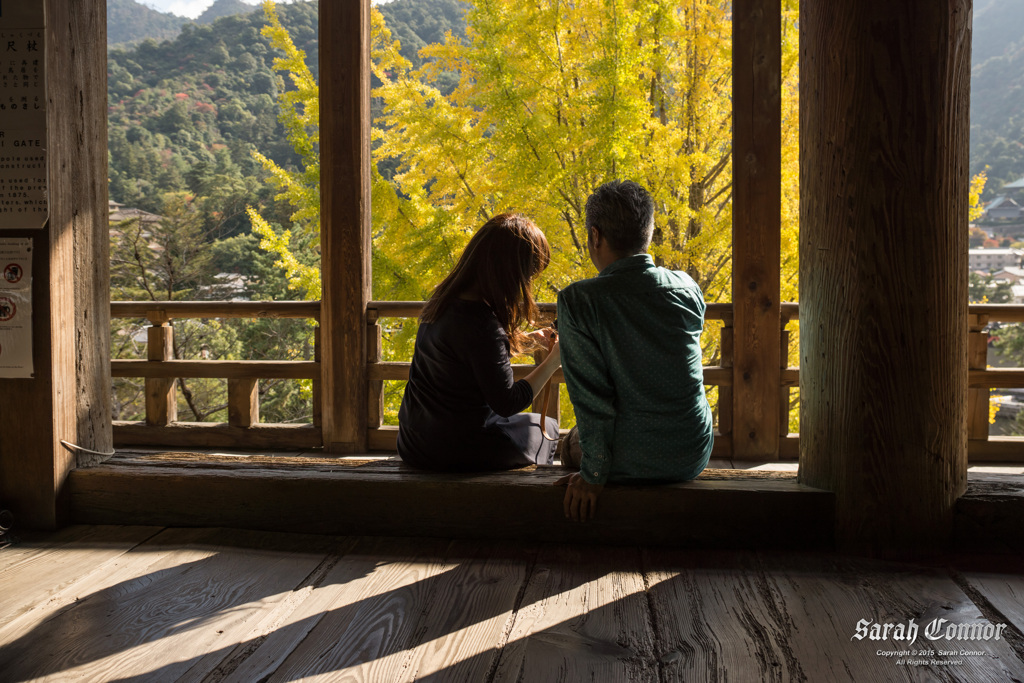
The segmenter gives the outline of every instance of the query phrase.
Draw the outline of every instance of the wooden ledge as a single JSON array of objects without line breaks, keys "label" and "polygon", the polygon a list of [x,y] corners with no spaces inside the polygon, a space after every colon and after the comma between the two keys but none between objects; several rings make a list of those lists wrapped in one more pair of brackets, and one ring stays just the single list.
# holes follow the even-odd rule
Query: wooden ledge
[{"label": "wooden ledge", "polygon": [[954,534],[955,547],[959,550],[983,550],[993,552],[1024,552],[1024,476],[970,473],[967,490],[956,502]]},{"label": "wooden ledge", "polygon": [[504,539],[639,545],[738,547],[818,547],[831,545],[834,523],[834,494],[798,484],[792,473],[710,469],[694,482],[657,486],[609,486],[601,496],[597,519],[585,524],[571,523],[562,514],[563,489],[553,484],[566,471],[559,467],[537,467],[507,472],[457,475],[417,471],[395,460],[265,456],[241,457],[173,453],[118,456],[100,466],[72,471],[66,484],[75,524],[145,524],[175,526],[215,526],[310,533]]}]

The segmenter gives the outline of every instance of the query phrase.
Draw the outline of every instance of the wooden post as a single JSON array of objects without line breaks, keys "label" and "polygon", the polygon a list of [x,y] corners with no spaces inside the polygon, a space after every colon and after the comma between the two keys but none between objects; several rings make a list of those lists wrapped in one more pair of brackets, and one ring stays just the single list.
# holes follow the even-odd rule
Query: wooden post
[{"label": "wooden post", "polygon": [[[790,388],[784,385],[779,388],[779,434],[780,438],[786,438],[789,433],[789,416]],[[789,320],[784,318],[781,322],[780,341],[780,371],[788,368],[790,344],[790,332],[785,328]]]},{"label": "wooden post", "polygon": [[4,428],[0,441],[0,502],[14,513],[19,528],[54,528],[65,521],[63,489],[66,475],[76,464],[76,455],[59,443],[63,440],[103,452],[111,447],[107,262],[106,149],[106,17],[104,0],[45,0],[46,24],[45,53],[48,140],[44,141],[49,158],[49,220],[43,230],[4,230],[4,237],[31,237],[33,241],[32,324],[34,377],[30,379],[0,379],[0,420]]},{"label": "wooden post", "polygon": [[366,311],[371,291],[369,74],[370,0],[350,0],[343,2],[322,2],[319,11],[321,208],[322,346],[323,418],[323,442],[326,451],[338,453],[362,452],[367,449]]},{"label": "wooden post", "polygon": [[[731,444],[733,425],[733,391],[731,386],[718,386],[718,431],[722,440]],[[724,368],[733,368],[733,363],[734,330],[732,324],[733,320],[731,315],[724,317],[720,340],[720,366]],[[731,458],[732,451],[730,447],[729,452]]]},{"label": "wooden post", "polygon": [[258,380],[249,378],[243,379],[228,379],[228,409],[230,426],[249,428],[259,424],[259,403]]},{"label": "wooden post", "polygon": [[[991,390],[987,388],[970,388],[968,392],[968,439],[987,441],[989,437],[989,407]],[[988,315],[969,315],[968,350],[968,370],[983,370],[987,369],[988,334],[984,330],[988,322]]]},{"label": "wooden post", "polygon": [[[317,428],[322,428],[322,381],[318,378],[314,378],[311,383],[312,425]],[[314,328],[314,361],[318,363],[322,363],[321,350],[321,328],[319,324]]]},{"label": "wooden post", "polygon": [[[146,409],[146,425],[151,426],[167,426],[177,420],[177,380],[172,378],[146,378],[145,383]],[[150,320],[152,324],[148,329],[147,358],[150,361],[164,361],[173,360],[173,329],[165,315],[158,312],[150,312]]]},{"label": "wooden post", "polygon": [[733,5],[733,276],[734,326],[739,342],[734,348],[732,456],[737,460],[776,460],[779,454],[779,390],[781,379],[779,364],[781,217],[781,0],[737,0]]},{"label": "wooden post", "polygon": [[950,533],[954,502],[966,487],[967,430],[967,216],[971,1],[807,0],[800,7],[800,198],[801,414],[800,481],[837,493],[837,539],[842,547],[865,552],[904,553],[940,547]]},{"label": "wooden post", "polygon": [[[368,382],[367,408],[368,429],[379,429],[383,423],[384,406],[383,395],[383,380],[372,380]],[[370,364],[380,362],[382,358],[382,330],[378,320],[376,311],[369,311],[367,318],[367,349],[368,353],[367,360]]]}]

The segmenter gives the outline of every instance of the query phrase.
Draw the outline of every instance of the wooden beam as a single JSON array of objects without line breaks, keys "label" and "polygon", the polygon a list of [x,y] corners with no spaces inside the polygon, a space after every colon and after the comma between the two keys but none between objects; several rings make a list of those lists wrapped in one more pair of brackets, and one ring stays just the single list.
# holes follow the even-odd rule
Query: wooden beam
[{"label": "wooden beam", "polygon": [[48,140],[44,141],[49,159],[49,220],[42,230],[4,230],[4,237],[32,237],[33,243],[32,320],[34,378],[28,379],[0,379],[0,413],[5,429],[0,441],[0,501],[15,514],[19,528],[55,528],[65,518],[62,493],[67,473],[76,465],[75,455],[60,444],[60,439],[102,451],[110,446],[109,377],[106,364],[109,357],[105,278],[107,234],[106,211],[106,66],[105,3],[101,0],[83,0],[71,4],[62,0],[42,0],[46,14],[45,60]]},{"label": "wooden beam", "polygon": [[737,0],[733,5],[733,321],[736,343],[733,350],[732,417],[733,458],[737,460],[772,460],[777,457],[779,434],[780,341],[781,165],[781,12],[780,0]]},{"label": "wooden beam", "polygon": [[249,428],[259,424],[260,420],[259,414],[260,406],[259,402],[258,383],[256,379],[248,378],[244,379],[228,379],[228,403],[229,425],[234,427]]},{"label": "wooden beam", "polygon": [[173,301],[124,301],[109,303],[112,318],[147,318],[160,317],[155,322],[185,318],[307,318],[318,319],[320,314],[320,302],[316,301]]},{"label": "wooden beam", "polygon": [[837,539],[851,551],[907,553],[920,548],[938,548],[949,539],[955,499],[965,490],[967,446],[967,215],[971,0],[892,2],[888,0],[807,1],[800,4],[800,173],[801,394],[800,481],[837,492]]},{"label": "wooden beam", "polygon": [[179,422],[163,427],[152,427],[140,422],[114,421],[113,426],[114,443],[118,448],[126,446],[150,446],[195,448],[296,449],[316,448],[322,446],[320,430],[308,424],[286,424],[264,423],[247,428],[221,423],[201,423]]},{"label": "wooden beam", "polygon": [[239,379],[250,378],[311,379],[317,377],[321,365],[314,361],[196,361],[180,360],[156,361],[129,359],[117,359],[110,362],[110,373],[114,377],[179,378],[216,378]]},{"label": "wooden beam", "polygon": [[[127,523],[178,526],[216,526],[329,534],[432,536],[443,538],[518,539],[540,542],[646,545],[791,546],[829,545],[833,520],[834,495],[798,484],[792,476],[724,470],[708,471],[692,482],[659,486],[608,486],[602,494],[596,519],[582,525],[563,518],[561,508],[564,489],[552,485],[565,472],[560,466],[521,471],[456,475],[412,470],[397,461],[366,467],[286,468],[160,467],[103,465],[74,472],[71,493],[75,520],[80,523],[115,524]],[[763,533],[764,528],[800,528],[801,533]],[[691,522],[681,526],[673,521],[681,519]]]},{"label": "wooden beam", "polygon": [[371,296],[370,171],[370,0],[352,0],[344,2],[323,2],[319,7],[321,211],[322,335],[322,400],[323,442],[330,452],[365,451],[367,443],[366,309]]}]

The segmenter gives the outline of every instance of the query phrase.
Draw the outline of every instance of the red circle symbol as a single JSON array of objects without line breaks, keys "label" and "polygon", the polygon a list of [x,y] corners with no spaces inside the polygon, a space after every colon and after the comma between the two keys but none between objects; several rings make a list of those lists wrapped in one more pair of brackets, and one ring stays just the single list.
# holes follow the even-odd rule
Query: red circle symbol
[{"label": "red circle symbol", "polygon": [[6,282],[13,284],[18,282],[22,279],[24,272],[23,268],[18,263],[11,263],[6,266],[3,271],[3,277]]},{"label": "red circle symbol", "polygon": [[11,320],[16,313],[17,308],[14,302],[10,298],[4,297],[0,297],[0,322],[5,322]]}]

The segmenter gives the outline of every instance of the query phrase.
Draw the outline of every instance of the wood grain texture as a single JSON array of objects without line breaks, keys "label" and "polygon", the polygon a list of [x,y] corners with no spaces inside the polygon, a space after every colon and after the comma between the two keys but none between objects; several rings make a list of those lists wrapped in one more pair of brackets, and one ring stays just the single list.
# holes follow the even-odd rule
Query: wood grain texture
[{"label": "wood grain texture", "polygon": [[[71,87],[62,101],[51,97],[49,107],[56,109],[63,123],[62,144],[68,144],[68,156],[60,165],[72,184],[72,194],[64,200],[71,208],[71,227],[74,238],[73,263],[76,391],[73,399],[76,413],[77,445],[103,453],[112,451],[111,380],[107,364],[110,357],[108,176],[107,159],[107,27],[105,2],[100,0],[75,3],[59,3],[68,6],[64,14],[50,14],[51,38],[64,43],[58,50],[59,60],[49,61],[47,78],[52,80],[54,71],[60,71]],[[84,466],[102,461],[103,456],[78,452],[77,465]]]},{"label": "wood grain texture", "polygon": [[364,578],[347,582],[335,595],[332,607],[267,680],[271,682],[297,680],[336,680],[340,678],[371,683],[378,681],[404,680],[403,669],[409,650],[419,643],[421,626],[438,586],[444,581],[443,574],[451,571],[444,563],[446,541],[396,541],[380,542],[373,568]]},{"label": "wood grain texture", "polygon": [[311,379],[320,374],[321,364],[314,361],[216,360],[201,361],[187,360],[167,360],[160,362],[150,360],[118,359],[110,361],[110,369],[112,377],[180,378],[213,378],[246,379],[250,378]]},{"label": "wood grain texture", "polygon": [[896,4],[882,0],[839,0],[827,3],[804,2],[801,6],[800,113],[801,195],[800,267],[801,297],[801,480],[837,492],[838,536],[847,546],[872,551],[941,546],[949,536],[954,502],[966,485],[967,307],[966,279],[949,275],[967,272],[966,203],[971,2],[964,0],[940,3],[917,0]]},{"label": "wood grain texture", "polygon": [[319,7],[320,113],[321,266],[323,295],[321,315],[322,341],[323,422],[323,444],[331,452],[365,452],[367,444],[366,312],[371,295],[370,170],[370,0],[324,3]]},{"label": "wood grain texture", "polygon": [[158,527],[127,526],[123,527],[93,527],[73,526],[63,530],[52,538],[37,542],[28,541],[4,550],[0,555],[0,583],[5,588],[0,593],[0,629],[25,613],[48,601],[63,589],[82,580],[158,532]]},{"label": "wood grain texture", "polygon": [[775,459],[778,452],[779,426],[779,334],[781,327],[780,296],[781,214],[781,5],[779,0],[739,0],[733,4],[733,273],[732,285],[733,325],[737,338],[743,341],[733,348],[733,459],[757,460]]},{"label": "wood grain texture", "polygon": [[[439,536],[454,538],[515,539],[560,542],[674,545],[820,545],[830,543],[834,501],[831,494],[796,484],[792,475],[759,477],[746,473],[715,479],[703,477],[692,482],[652,487],[610,486],[603,492],[595,521],[576,525],[562,516],[563,489],[553,484],[565,471],[555,467],[526,471],[458,475],[400,470],[384,471],[361,467],[335,471],[292,469],[192,469],[142,466],[122,467],[106,465],[73,472],[69,490],[76,520],[92,523],[155,523],[187,526],[216,525],[273,530],[302,529],[310,533]],[[749,523],[755,517],[765,524],[782,527],[800,526],[802,534],[763,534]]]},{"label": "wood grain texture", "polygon": [[[987,440],[989,436],[989,412],[990,394],[989,387],[983,388],[973,388],[968,391],[968,436],[970,440]],[[988,333],[983,330],[988,322],[987,316],[980,316],[971,314],[969,318],[968,343],[968,365],[969,371],[987,369],[987,351],[989,338]],[[967,455],[970,457],[970,441]]]},{"label": "wood grain texture", "polygon": [[683,554],[678,552],[645,550],[643,562],[654,626],[657,636],[655,655],[661,666],[661,681],[730,680],[742,671],[741,680],[769,681],[824,680],[805,677],[801,662],[797,661],[789,647],[797,629],[778,605],[771,585],[753,552]]},{"label": "wood grain texture", "polygon": [[210,301],[114,301],[110,303],[111,318],[146,318],[158,323],[173,319],[196,318],[296,318],[319,319],[320,309],[320,301],[246,301],[242,302]]},{"label": "wood grain texture", "polygon": [[[933,619],[947,619],[946,623],[965,624],[985,622],[983,615],[945,569],[826,555],[770,554],[762,556],[767,584],[776,601],[781,619],[791,624],[804,624],[803,629],[794,629],[788,641],[789,656],[799,664],[807,680],[850,681],[996,681],[1020,679],[1024,672],[1024,665],[1005,639],[985,641],[929,640],[923,633]],[[857,622],[862,619],[884,623],[906,623],[913,618],[919,626],[919,640],[911,647],[905,641],[854,639]],[[915,666],[896,666],[892,659],[878,656],[876,651],[914,649],[983,651],[985,655],[965,657],[925,656],[926,664]],[[961,660],[961,664],[946,666],[929,664],[930,660]]]},{"label": "wood grain texture", "polygon": [[310,425],[296,424],[263,423],[246,428],[223,423],[200,423],[178,422],[165,427],[147,425],[142,423],[116,421],[113,427],[115,443],[118,447],[156,445],[169,447],[218,448],[264,448],[297,449],[316,448],[322,446],[320,430]]},{"label": "wood grain texture", "polygon": [[654,656],[654,638],[638,551],[634,549],[583,549],[563,546],[543,548],[534,568],[492,680],[496,683],[524,681],[658,681],[658,674]]},{"label": "wood grain texture", "polygon": [[94,310],[94,301],[107,293],[101,272],[105,269],[106,230],[105,115],[106,68],[105,45],[105,3],[100,0],[67,3],[60,0],[46,0],[47,127],[49,220],[43,230],[4,230],[5,237],[33,237],[33,379],[0,379],[0,413],[5,424],[18,427],[6,430],[0,442],[0,500],[15,514],[21,527],[56,528],[64,514],[61,492],[67,473],[75,466],[75,456],[58,443],[62,438],[77,444],[81,427],[84,445],[109,445],[109,378],[104,367],[109,351],[105,310]]},{"label": "wood grain texture", "polygon": [[[145,421],[148,426],[166,426],[176,421],[178,416],[177,405],[177,380],[173,378],[146,378],[145,383]],[[173,327],[166,323],[151,326],[147,328],[147,360],[154,362],[173,361]]]},{"label": "wood grain texture", "polygon": [[228,401],[229,425],[247,429],[259,424],[260,420],[259,411],[260,405],[259,400],[258,383],[256,379],[229,379],[228,384]]},{"label": "wood grain texture", "polygon": [[[331,544],[327,538],[259,533],[230,530],[171,530],[156,538],[152,547],[134,551],[115,572],[118,580],[112,584],[109,576],[97,577],[97,585],[79,584],[79,599],[72,609],[58,612],[0,647],[0,662],[9,681],[51,676],[59,680],[110,680],[136,677],[148,680],[175,680],[221,644],[231,645],[248,630],[246,622],[285,596],[314,570]],[[174,553],[155,552],[170,545]]]}]

